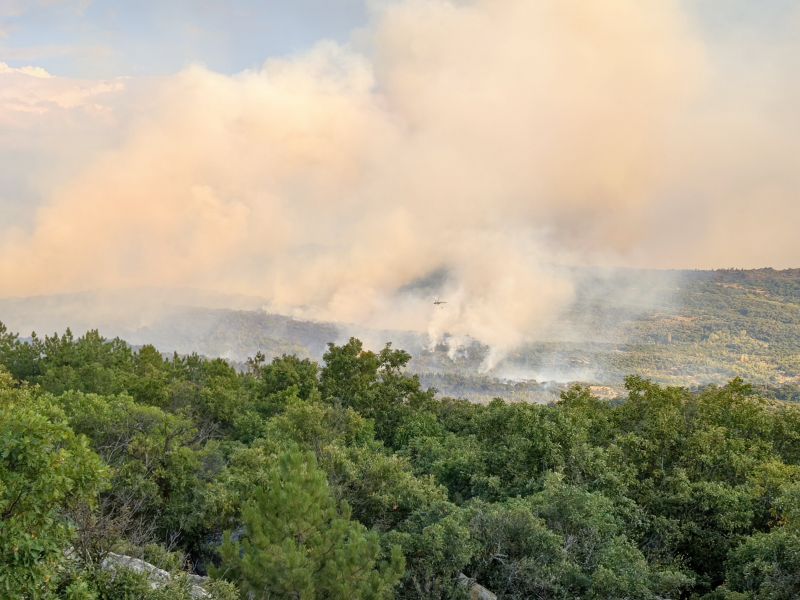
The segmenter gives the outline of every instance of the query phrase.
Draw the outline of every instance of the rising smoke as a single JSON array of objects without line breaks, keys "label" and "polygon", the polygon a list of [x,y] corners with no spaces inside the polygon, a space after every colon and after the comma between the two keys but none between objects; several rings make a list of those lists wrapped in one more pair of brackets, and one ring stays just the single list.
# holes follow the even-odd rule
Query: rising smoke
[{"label": "rising smoke", "polygon": [[[66,105],[46,96],[63,97],[76,83],[6,68],[0,76],[43,95],[21,109],[12,85],[0,97],[3,110],[17,130],[8,139],[20,139],[20,122],[38,130],[52,115],[79,114],[94,142],[88,152],[78,136],[71,139],[83,163],[71,173],[44,177],[49,184],[30,223],[12,221],[0,230],[0,295],[18,295],[143,286],[199,288],[265,297],[268,310],[304,317],[429,332],[432,341],[475,339],[491,347],[490,364],[513,348],[535,339],[572,304],[576,284],[567,265],[620,265],[653,267],[782,266],[800,262],[795,226],[800,220],[798,85],[792,73],[792,36],[771,45],[771,71],[748,72],[702,38],[678,1],[478,0],[471,2],[409,0],[376,8],[372,22],[346,45],[323,42],[299,56],[268,61],[261,70],[226,76],[197,66],[160,80],[96,82]],[[449,301],[444,310],[431,306],[432,292]],[[414,284],[440,273],[436,289]],[[51,133],[41,144],[65,144]]]}]

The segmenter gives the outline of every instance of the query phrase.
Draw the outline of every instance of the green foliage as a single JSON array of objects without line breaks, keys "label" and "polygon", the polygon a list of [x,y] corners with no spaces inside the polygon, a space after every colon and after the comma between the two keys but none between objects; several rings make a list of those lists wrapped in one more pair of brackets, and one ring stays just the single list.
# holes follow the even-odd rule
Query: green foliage
[{"label": "green foliage", "polygon": [[207,469],[213,462],[215,448],[212,444],[198,445],[198,432],[191,420],[183,415],[170,413],[151,405],[138,403],[128,396],[101,396],[68,391],[58,399],[75,431],[87,436],[104,460],[113,467],[112,486],[107,498],[109,510],[115,515],[128,517],[131,527],[150,528],[163,540],[180,540],[191,548],[197,537],[203,534],[202,511]]},{"label": "green foliage", "polygon": [[732,590],[751,594],[751,598],[775,600],[789,600],[800,596],[800,536],[797,532],[782,528],[768,533],[758,533],[748,538],[731,553],[727,565],[727,584]]},{"label": "green foliage", "polygon": [[63,512],[80,502],[93,503],[105,480],[105,471],[98,457],[91,451],[85,438],[76,435],[69,427],[63,414],[49,397],[37,395],[27,389],[16,389],[13,382],[5,372],[0,372],[0,595],[7,597],[44,597],[54,586],[59,564],[74,532]]},{"label": "green foliage", "polygon": [[265,485],[245,507],[242,513],[244,531],[237,541],[228,533],[220,551],[223,562],[220,573],[238,583],[242,591],[256,598],[288,597],[307,598],[388,598],[403,572],[404,561],[398,547],[392,548],[390,562],[380,563],[380,547],[378,536],[351,519],[347,504],[337,505],[330,491],[324,473],[318,469],[313,454],[290,451],[279,457],[267,474]]},{"label": "green foliage", "polygon": [[283,392],[291,388],[295,389],[299,398],[308,401],[316,399],[319,395],[318,386],[318,369],[317,364],[307,359],[300,359],[294,356],[283,355],[279,358],[274,359],[270,364],[256,367],[255,372],[258,378],[258,392],[265,397]]},{"label": "green foliage", "polygon": [[457,584],[457,576],[466,566],[478,548],[471,536],[466,512],[447,502],[434,502],[415,511],[395,529],[386,534],[385,542],[401,545],[406,556],[407,568],[402,586],[398,592],[398,598],[460,598],[462,591]]},{"label": "green foliage", "polygon": [[132,570],[121,568],[109,571],[98,569],[93,569],[85,571],[71,581],[64,591],[65,599],[86,600],[192,600],[190,583],[184,575],[178,575],[166,582],[160,582],[157,586],[153,586],[145,573],[138,573]]},{"label": "green foliage", "polygon": [[407,352],[400,350],[393,350],[389,344],[377,354],[363,349],[361,341],[352,337],[347,344],[338,347],[331,343],[324,356],[325,364],[320,376],[320,386],[323,398],[329,402],[351,407],[363,415],[375,421],[377,437],[391,446],[395,445],[395,435],[402,423],[413,412],[430,408],[433,398],[433,391],[422,391],[418,377],[405,375],[402,371],[412,357]]},{"label": "green foliage", "polygon": [[184,567],[187,560],[184,553],[177,551],[171,551],[158,544],[150,543],[140,547],[124,541],[115,545],[113,549],[115,553],[124,555],[140,559],[158,568],[172,573],[181,571]]},{"label": "green foliage", "polygon": [[475,503],[472,507],[472,530],[482,549],[474,561],[474,573],[493,590],[508,598],[655,598],[678,593],[691,584],[691,578],[677,570],[662,569],[649,564],[643,554],[625,534],[624,520],[612,501],[597,492],[592,493],[565,483],[561,477],[549,476],[542,491],[526,499],[516,499],[494,504]]},{"label": "green foliage", "polygon": [[[765,388],[752,388],[736,378],[725,386],[696,389],[664,387],[642,377],[628,377],[626,398],[604,402],[583,386],[565,390],[559,402],[548,405],[494,401],[481,405],[435,396],[405,370],[410,355],[390,347],[371,353],[357,340],[328,348],[323,365],[285,354],[270,362],[258,355],[241,373],[222,360],[162,355],[150,346],[137,350],[93,332],[77,338],[71,332],[23,341],[0,325],[0,371],[0,584],[1,597],[99,599],[187,597],[186,571],[221,575],[208,586],[217,600],[231,600],[239,595],[261,597],[461,598],[466,593],[458,580],[472,577],[504,598],[793,598],[799,596],[800,501],[800,407],[762,396]],[[150,562],[175,574],[168,586],[153,590],[138,574],[100,568],[103,554],[112,549]],[[739,344],[744,338],[722,336],[702,343]]]}]

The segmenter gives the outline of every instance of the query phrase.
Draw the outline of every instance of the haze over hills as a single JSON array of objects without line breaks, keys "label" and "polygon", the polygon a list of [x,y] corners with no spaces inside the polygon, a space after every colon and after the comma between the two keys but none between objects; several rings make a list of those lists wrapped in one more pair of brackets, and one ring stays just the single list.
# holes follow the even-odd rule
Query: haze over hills
[{"label": "haze over hills", "polygon": [[[329,342],[340,343],[355,335],[377,350],[388,342],[413,354],[410,368],[443,393],[482,401],[495,396],[525,400],[548,400],[569,384],[579,382],[610,387],[603,393],[614,394],[627,374],[636,373],[662,383],[693,386],[724,382],[738,375],[759,385],[782,386],[800,383],[800,270],[761,270],[711,271],[584,271],[574,304],[535,341],[511,351],[488,370],[484,364],[491,349],[475,340],[452,347],[446,343],[432,344],[425,332],[370,329],[362,325],[311,321],[265,312],[266,299],[186,290],[142,289],[0,300],[0,321],[26,336],[34,330],[40,335],[62,332],[69,326],[76,334],[96,328],[106,337],[119,337],[135,345],[152,344],[164,353],[197,353],[241,364],[260,351],[268,358],[288,353],[320,360]],[[448,311],[447,305],[430,310]]]},{"label": "haze over hills", "polygon": [[[0,296],[50,295],[87,290],[190,287],[270,298],[268,312],[315,320],[358,324],[362,329],[421,330],[455,350],[472,339],[491,348],[482,365],[488,371],[521,347],[549,338],[584,283],[572,272],[552,265],[621,266],[636,268],[793,267],[800,263],[795,223],[799,222],[797,106],[797,9],[781,3],[764,30],[741,32],[743,8],[702,9],[701,2],[620,2],[612,12],[601,3],[514,0],[426,1],[376,2],[347,36],[293,48],[287,55],[266,54],[236,71],[217,72],[188,58],[180,72],[156,77],[76,65],[66,74],[62,65],[0,64],[0,153],[10,166],[0,180]],[[416,292],[418,283],[443,275],[441,294],[449,299],[448,310],[431,312],[430,297]],[[14,18],[47,14],[61,2],[12,2]],[[83,17],[105,30],[110,14],[78,9],[68,35],[73,38]],[[177,11],[165,20],[184,33],[186,16]],[[136,38],[140,49],[152,52],[152,41]],[[722,37],[709,21],[732,28]]]},{"label": "haze over hills", "polygon": [[[414,354],[413,368],[455,393],[440,377],[463,376],[520,381],[587,381],[616,385],[631,370],[662,381],[701,384],[742,372],[761,382],[791,382],[796,376],[794,344],[778,329],[777,305],[796,306],[775,293],[760,299],[756,283],[733,281],[718,300],[719,283],[672,268],[769,265],[784,268],[800,263],[795,224],[798,220],[797,10],[781,3],[752,29],[741,6],[709,10],[687,2],[621,2],[614,12],[599,4],[526,0],[450,2],[377,2],[348,33],[251,60],[233,70],[213,71],[210,50],[198,42],[179,71],[157,77],[120,72],[118,62],[96,72],[75,56],[65,64],[0,62],[0,154],[11,166],[0,178],[0,296],[39,297],[3,304],[6,321],[16,330],[96,329],[168,351],[199,352],[240,361],[259,350],[319,357],[327,342],[358,335],[374,348],[390,340]],[[50,3],[12,3],[11,17],[33,28],[74,18],[70,38],[86,18],[103,32],[110,14],[79,8],[52,18]],[[184,21],[210,17],[177,13],[167,19],[178,33],[187,31]],[[174,47],[166,46],[156,65],[159,73]],[[430,305],[434,293],[449,300],[441,309]],[[138,48],[152,49],[152,40],[133,36]],[[212,21],[241,20],[221,10]],[[62,296],[93,289],[111,292]]]}]

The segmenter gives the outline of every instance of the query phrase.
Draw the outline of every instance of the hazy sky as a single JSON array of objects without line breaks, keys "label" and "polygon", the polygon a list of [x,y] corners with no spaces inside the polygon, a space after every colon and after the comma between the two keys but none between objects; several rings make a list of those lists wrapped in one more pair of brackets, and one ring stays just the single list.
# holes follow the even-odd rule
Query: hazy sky
[{"label": "hazy sky", "polygon": [[[161,75],[173,73],[192,63],[202,64],[213,70],[229,73],[260,67],[267,57],[301,52],[321,39],[345,41],[353,30],[368,23],[369,6],[378,7],[387,2],[357,0],[0,0],[0,59],[12,66],[38,65],[55,74],[71,77],[104,78],[122,75]],[[741,35],[745,32],[756,32],[767,40],[779,34],[797,5],[796,0],[683,0],[686,11],[709,38]],[[607,8],[613,10],[614,0]]]},{"label": "hazy sky", "polygon": [[0,59],[15,67],[34,63],[62,76],[100,78],[121,75],[162,75],[175,72],[192,63],[200,63],[214,70],[230,73],[260,66],[267,57],[302,51],[323,38],[345,40],[353,28],[362,25],[366,19],[366,8],[363,0],[260,0],[0,0]]},{"label": "hazy sky", "polygon": [[[673,268],[800,266],[800,4],[787,0],[457,0],[212,2],[203,0],[0,0],[0,296],[134,286],[188,286],[262,295],[279,311],[315,317],[470,336],[505,349],[527,340],[569,304],[575,285],[558,265],[586,264]],[[428,295],[408,292],[433,275],[452,302],[448,311],[430,312]]]}]

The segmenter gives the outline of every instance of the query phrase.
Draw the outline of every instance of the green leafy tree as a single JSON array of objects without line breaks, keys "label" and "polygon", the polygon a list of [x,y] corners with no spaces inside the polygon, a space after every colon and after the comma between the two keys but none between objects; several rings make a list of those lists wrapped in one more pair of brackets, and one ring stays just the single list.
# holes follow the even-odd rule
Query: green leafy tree
[{"label": "green leafy tree", "polygon": [[324,356],[325,366],[321,371],[320,382],[322,396],[327,402],[352,407],[366,417],[375,419],[377,437],[392,447],[397,446],[395,436],[404,422],[420,411],[433,410],[434,390],[422,390],[418,376],[405,374],[404,370],[412,356],[403,350],[394,350],[389,343],[378,354],[364,349],[361,341],[352,337],[348,343],[341,346],[330,344]]},{"label": "green leafy tree", "polygon": [[768,532],[759,532],[745,539],[742,544],[730,552],[726,565],[726,591],[744,594],[756,600],[787,600],[800,597],[800,483],[795,482],[785,486],[783,493],[776,502],[776,511],[781,525]]},{"label": "green leafy tree", "polygon": [[43,598],[55,585],[57,571],[72,538],[73,528],[63,515],[69,507],[82,502],[93,504],[105,480],[105,470],[98,456],[90,450],[86,439],[75,434],[68,425],[62,411],[46,396],[36,396],[28,389],[15,389],[13,381],[7,373],[0,371],[0,596],[8,598]]},{"label": "green leafy tree", "polygon": [[405,599],[430,598],[464,598],[464,590],[457,582],[457,577],[469,562],[476,550],[476,544],[471,535],[467,512],[446,501],[435,501],[415,511],[386,536],[386,542],[400,544],[407,558],[408,567],[396,597]]},{"label": "green leafy tree", "polygon": [[173,544],[177,541],[186,545],[186,549],[193,552],[205,530],[203,519],[203,501],[207,475],[204,470],[215,463],[215,448],[213,444],[200,445],[197,441],[198,433],[190,419],[182,415],[172,414],[157,407],[138,403],[126,395],[112,396],[67,392],[58,398],[74,430],[87,436],[99,453],[112,468],[112,488],[103,496],[112,515],[130,517],[130,528],[152,533],[165,543]]},{"label": "green leafy tree", "polygon": [[800,534],[784,527],[768,533],[758,533],[748,538],[738,547],[731,552],[727,564],[727,587],[733,591],[748,594],[750,598],[761,600],[790,600],[800,597]]},{"label": "green leafy tree", "polygon": [[318,367],[316,363],[306,359],[300,359],[296,356],[284,355],[273,360],[270,364],[255,368],[259,385],[259,393],[266,396],[287,390],[292,387],[296,388],[297,394],[302,400],[315,400],[318,395]]},{"label": "green leafy tree", "polygon": [[470,508],[475,515],[472,521],[473,535],[482,548],[474,564],[474,575],[506,598],[589,598],[593,599],[618,598],[653,599],[676,596],[693,581],[679,570],[650,565],[643,554],[627,536],[623,511],[602,494],[566,484],[560,475],[549,475],[541,492],[524,499],[513,499],[493,505],[476,504]]}]

